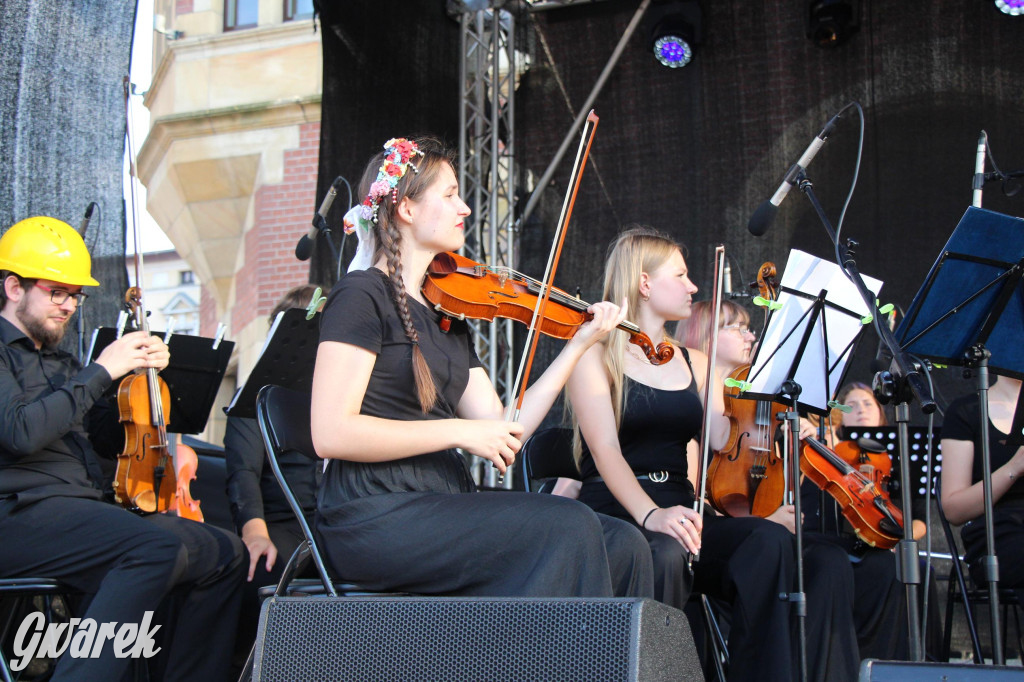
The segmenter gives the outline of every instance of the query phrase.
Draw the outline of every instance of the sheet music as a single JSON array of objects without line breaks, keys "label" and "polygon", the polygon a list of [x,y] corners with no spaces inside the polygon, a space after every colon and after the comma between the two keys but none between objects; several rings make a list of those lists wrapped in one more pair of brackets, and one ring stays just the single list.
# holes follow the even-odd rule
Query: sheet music
[{"label": "sheet music", "polygon": [[[782,291],[778,300],[782,307],[774,311],[768,329],[760,342],[758,353],[750,373],[752,388],[747,392],[769,396],[778,394],[790,371],[806,327],[812,317],[808,314],[821,290],[825,290],[824,331],[820,317],[816,322],[794,377],[803,390],[798,401],[803,407],[825,413],[831,396],[838,388],[849,360],[849,353],[841,357],[862,329],[861,321],[869,312],[856,287],[842,272],[836,264],[797,250],[791,250],[781,282]],[[883,285],[883,281],[863,275],[866,286],[877,296]],[[826,391],[826,366],[829,370]],[[789,292],[802,292],[806,297]]]}]

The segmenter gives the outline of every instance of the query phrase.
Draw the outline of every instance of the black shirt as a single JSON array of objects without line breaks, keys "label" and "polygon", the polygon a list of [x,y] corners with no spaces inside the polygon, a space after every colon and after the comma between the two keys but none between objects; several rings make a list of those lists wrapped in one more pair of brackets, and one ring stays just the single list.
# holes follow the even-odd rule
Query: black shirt
[{"label": "black shirt", "polygon": [[[229,417],[227,421],[224,442],[227,477],[227,489],[233,519],[238,531],[251,519],[260,518],[270,523],[293,520],[294,516],[281,488],[266,461],[265,447],[256,419]],[[320,462],[312,460],[304,454],[285,452],[278,457],[278,464],[299,504],[311,519],[315,507],[315,496],[321,470]]]},{"label": "black shirt", "polygon": [[61,350],[48,348],[36,349],[35,344],[7,319],[0,317],[0,499],[15,497],[19,506],[54,495],[100,499],[103,482],[102,470],[96,453],[88,439],[86,416],[113,381],[107,371],[96,362],[83,369],[73,356]]},{"label": "black shirt", "polygon": [[[641,486],[658,506],[691,505],[694,500],[694,488],[687,478],[686,447],[690,440],[699,438],[702,427],[703,407],[693,377],[687,388],[676,390],[661,390],[635,381],[626,376],[625,380],[627,388],[618,436],[623,457],[636,475],[643,475],[660,471],[668,472],[672,478],[662,483],[639,479]],[[603,481],[586,481],[581,488],[579,499],[598,512],[626,519],[631,518]],[[586,479],[599,475],[596,465],[584,441],[580,468],[582,477]]]},{"label": "black shirt", "polygon": [[[945,414],[942,429],[942,438],[972,442],[974,449],[974,455],[972,465],[972,484],[981,481],[983,476],[981,449],[981,432],[978,395],[974,393],[957,398],[950,405]],[[1016,453],[1017,448],[1006,444],[1007,434],[1000,432],[989,420],[987,436],[989,440],[991,467],[993,471],[1006,464]],[[1019,478],[995,505],[1004,506],[1024,507],[1024,478]]]},{"label": "black shirt", "polygon": [[[334,287],[325,306],[321,323],[320,342],[340,342],[355,345],[377,354],[361,407],[361,414],[396,420],[446,419],[455,417],[455,410],[468,384],[470,369],[481,365],[472,347],[468,325],[454,320],[447,334],[439,329],[440,314],[409,297],[408,307],[419,336],[419,345],[430,367],[439,395],[438,401],[428,413],[423,414],[417,397],[412,362],[412,345],[405,332],[390,293],[387,275],[376,268],[348,273]],[[465,461],[454,449],[383,462],[332,461],[324,475],[319,501],[320,507],[332,507],[350,500],[376,494],[407,491],[468,492],[476,489]]]}]

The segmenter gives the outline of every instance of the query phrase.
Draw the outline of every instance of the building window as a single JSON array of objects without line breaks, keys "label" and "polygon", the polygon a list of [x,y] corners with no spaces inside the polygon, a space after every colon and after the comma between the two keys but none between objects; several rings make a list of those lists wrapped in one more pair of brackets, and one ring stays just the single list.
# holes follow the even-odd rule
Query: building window
[{"label": "building window", "polygon": [[286,21],[306,19],[311,18],[314,10],[313,5],[313,0],[284,0],[284,20]]},{"label": "building window", "polygon": [[258,0],[225,0],[224,7],[224,30],[227,31],[256,27],[258,23]]},{"label": "building window", "polygon": [[180,271],[180,285],[189,285],[195,283],[194,272],[190,270]]}]

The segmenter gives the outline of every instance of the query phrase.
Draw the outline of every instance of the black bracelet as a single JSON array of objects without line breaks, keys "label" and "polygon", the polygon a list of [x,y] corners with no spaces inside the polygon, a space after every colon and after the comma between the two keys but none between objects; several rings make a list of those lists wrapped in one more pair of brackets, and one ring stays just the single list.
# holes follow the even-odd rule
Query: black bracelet
[{"label": "black bracelet", "polygon": [[661,507],[657,507],[652,508],[645,516],[641,525],[642,527],[646,529],[646,523],[650,516]]}]

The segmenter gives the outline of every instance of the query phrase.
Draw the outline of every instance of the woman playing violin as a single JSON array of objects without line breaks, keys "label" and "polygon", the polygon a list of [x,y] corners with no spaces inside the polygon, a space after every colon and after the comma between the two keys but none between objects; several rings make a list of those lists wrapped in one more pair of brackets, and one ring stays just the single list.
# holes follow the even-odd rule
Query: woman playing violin
[{"label": "woman playing violin", "polygon": [[[804,538],[809,555],[813,556],[820,552],[822,544],[835,544],[847,552],[852,570],[854,596],[853,621],[856,628],[860,658],[905,659],[908,653],[904,589],[896,577],[894,556],[890,551],[868,547],[859,542],[854,549],[854,538],[821,533],[820,510],[821,491],[806,478],[801,485]],[[749,330],[749,317],[744,309],[730,301],[723,301],[718,353],[724,372],[750,362],[750,348],[755,337]],[[884,413],[869,387],[861,383],[847,384],[838,394],[837,402],[851,404],[852,410],[846,415],[836,407],[832,414],[848,426],[876,426],[884,424]],[[712,305],[703,301],[694,304],[694,314],[686,326],[686,339],[696,339],[697,347],[706,348],[711,335],[708,331],[712,324]],[[776,521],[784,509],[787,526],[792,529],[793,506],[787,505],[768,518]],[[806,579],[810,582],[818,579],[816,561],[805,562]],[[802,418],[800,437],[815,435],[813,424]],[[741,345],[735,337],[728,331],[739,331],[747,342]],[[838,421],[831,421],[831,428],[838,429]],[[833,438],[825,442],[834,443],[835,434],[833,430]]]},{"label": "woman playing violin", "polygon": [[[677,348],[673,360],[657,367],[632,352],[620,335],[610,335],[606,342],[589,347],[567,383],[575,423],[580,432],[581,500],[598,511],[629,520],[642,529],[654,557],[656,598],[675,606],[684,605],[692,588],[731,602],[735,615],[729,637],[731,680],[799,679],[799,667],[792,607],[778,597],[795,589],[795,542],[784,526],[761,518],[723,518],[708,513],[701,517],[693,510],[696,442],[701,430],[707,356],[695,348]],[[635,322],[654,341],[666,338],[665,324],[690,317],[694,287],[680,246],[669,237],[646,227],[624,232],[613,244],[605,269],[604,298],[627,301]],[[850,614],[849,565],[839,548],[825,548],[822,580],[809,585],[808,652],[810,679],[854,679],[858,662]],[[720,391],[712,390],[711,446],[721,447],[728,432]],[[687,563],[690,554],[699,551],[699,560],[693,563],[692,585]]]},{"label": "woman playing violin", "polygon": [[368,270],[351,272],[334,287],[324,310],[312,393],[312,435],[318,454],[328,462],[318,497],[317,532],[328,561],[341,577],[375,589],[404,590],[417,593],[498,596],[647,596],[651,590],[650,556],[642,536],[626,523],[597,515],[580,503],[552,496],[506,492],[476,492],[464,457],[456,449],[487,460],[503,473],[549,409],[580,356],[624,319],[624,311],[610,302],[592,305],[593,320],[583,325],[526,394],[518,422],[502,421],[502,404],[474,352],[467,324],[455,320],[447,334],[440,331],[438,314],[425,304],[420,285],[435,254],[458,249],[464,244],[464,222],[471,210],[461,199],[451,153],[432,140],[391,139],[369,163],[360,188],[365,199],[355,220],[363,248],[374,242]]}]

